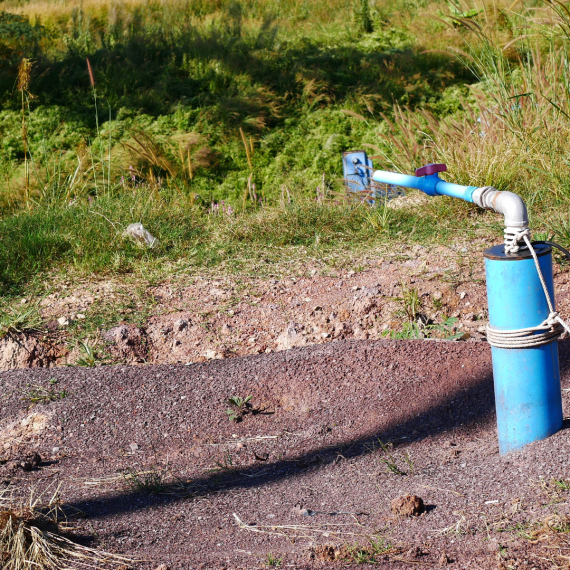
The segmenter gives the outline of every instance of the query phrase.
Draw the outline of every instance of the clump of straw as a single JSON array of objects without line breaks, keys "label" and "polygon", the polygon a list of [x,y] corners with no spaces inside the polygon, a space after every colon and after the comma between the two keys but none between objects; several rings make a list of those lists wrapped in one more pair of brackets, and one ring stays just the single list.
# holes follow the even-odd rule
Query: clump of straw
[{"label": "clump of straw", "polygon": [[62,535],[64,527],[58,520],[59,508],[59,495],[57,491],[49,500],[42,500],[42,496],[34,497],[33,490],[26,504],[17,501],[5,492],[0,491],[0,567],[4,570],[51,570],[76,569],[88,567],[97,568],[128,568],[130,560],[121,556],[104,552],[77,544]]},{"label": "clump of straw", "polygon": [[28,154],[28,132],[26,120],[26,111],[29,111],[29,104],[30,100],[36,97],[29,92],[29,87],[31,79],[31,72],[33,65],[32,61],[27,58],[23,58],[18,68],[17,82],[16,87],[20,93],[21,99],[22,129],[22,137],[24,152],[26,195],[26,202],[29,202],[29,177]]}]

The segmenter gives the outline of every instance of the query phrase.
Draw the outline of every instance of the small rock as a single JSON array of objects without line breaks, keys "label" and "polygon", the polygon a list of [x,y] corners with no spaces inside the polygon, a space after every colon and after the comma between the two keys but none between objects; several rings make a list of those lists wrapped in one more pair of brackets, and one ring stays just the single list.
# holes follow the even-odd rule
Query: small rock
[{"label": "small rock", "polygon": [[302,326],[292,322],[287,325],[287,328],[276,338],[276,350],[279,351],[285,350],[307,344],[306,338],[301,333]]},{"label": "small rock", "polygon": [[329,333],[324,332],[320,334],[323,339],[328,338],[331,336]]},{"label": "small rock", "polygon": [[181,331],[188,327],[188,321],[184,319],[180,318],[181,319],[176,320],[173,325],[174,331],[180,332]]},{"label": "small rock", "polygon": [[19,466],[22,470],[27,472],[31,471],[34,467],[38,467],[41,463],[41,456],[37,452],[33,452],[28,454],[24,457],[19,460]]},{"label": "small rock", "polygon": [[169,567],[167,566],[168,565],[162,564],[155,568],[155,570],[169,570]]},{"label": "small rock", "polygon": [[439,563],[440,566],[444,566],[448,565],[451,561],[445,552],[440,556],[438,564]]},{"label": "small rock", "polygon": [[223,359],[224,357],[223,353],[213,350],[206,350],[203,354],[204,357],[209,360],[219,359]]},{"label": "small rock", "polygon": [[29,302],[28,301],[26,298],[22,298],[20,302],[21,304],[25,304]]},{"label": "small rock", "polygon": [[404,516],[409,517],[414,516],[418,516],[424,512],[425,508],[423,500],[418,496],[406,494],[394,499],[391,504],[391,508],[392,512],[400,516]]},{"label": "small rock", "polygon": [[463,291],[464,292],[461,292],[459,296],[461,300],[465,298],[467,294],[467,293]]},{"label": "small rock", "polygon": [[134,443],[131,443],[129,447],[130,447],[131,451],[134,452],[138,450],[139,448],[138,444]]},{"label": "small rock", "polygon": [[293,514],[294,514],[298,516],[310,516],[312,511],[308,510],[310,509],[303,508],[301,504],[297,504],[292,510]]},{"label": "small rock", "polygon": [[443,293],[440,291],[435,291],[432,296],[433,299],[436,300],[441,300],[443,297]]},{"label": "small rock", "polygon": [[59,452],[60,450],[60,448],[58,447],[53,447],[52,449],[52,453],[54,453],[54,454]]},{"label": "small rock", "polygon": [[86,318],[84,314],[79,313],[75,315],[78,320],[82,320]]},{"label": "small rock", "polygon": [[70,324],[70,320],[66,317],[61,317],[57,319],[57,321],[59,326],[66,326]]},{"label": "small rock", "polygon": [[350,324],[346,322],[342,322],[335,325],[334,334],[335,337],[344,337],[344,336],[353,332],[353,330]]},{"label": "small rock", "polygon": [[359,326],[355,326],[353,333],[354,338],[361,340],[367,340],[369,335],[368,332],[363,329]]}]

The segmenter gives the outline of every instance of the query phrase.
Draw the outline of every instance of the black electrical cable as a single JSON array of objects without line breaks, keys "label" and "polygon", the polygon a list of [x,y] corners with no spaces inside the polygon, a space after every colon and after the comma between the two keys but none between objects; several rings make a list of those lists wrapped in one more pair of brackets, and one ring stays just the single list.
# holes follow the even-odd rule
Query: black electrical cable
[{"label": "black electrical cable", "polygon": [[556,248],[564,254],[569,261],[570,261],[570,252],[558,244],[554,242],[548,241],[544,241],[540,240],[542,241],[533,241],[532,244],[535,245],[546,245],[551,246]]}]

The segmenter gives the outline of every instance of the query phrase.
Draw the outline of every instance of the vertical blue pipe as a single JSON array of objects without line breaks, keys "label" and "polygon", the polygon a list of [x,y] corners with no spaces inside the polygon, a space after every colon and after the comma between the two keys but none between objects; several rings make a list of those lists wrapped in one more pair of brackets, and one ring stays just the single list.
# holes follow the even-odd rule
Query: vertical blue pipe
[{"label": "vertical blue pipe", "polygon": [[[563,421],[557,340],[548,344],[533,348],[513,349],[492,348],[492,354],[499,447],[501,455],[520,448],[534,441],[546,438],[560,429]],[[537,326],[548,317],[549,311],[533,258],[528,250],[516,254],[505,254],[503,245],[484,251],[490,326],[505,330]],[[541,269],[553,302],[554,297],[551,247],[544,245],[535,245]]]}]

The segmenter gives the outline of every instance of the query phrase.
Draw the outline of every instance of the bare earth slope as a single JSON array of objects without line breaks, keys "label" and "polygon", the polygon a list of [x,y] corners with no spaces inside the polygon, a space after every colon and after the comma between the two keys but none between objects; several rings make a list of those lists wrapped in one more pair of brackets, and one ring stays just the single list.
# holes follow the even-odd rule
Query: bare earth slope
[{"label": "bare earth slope", "polygon": [[[0,478],[18,489],[36,483],[40,488],[61,483],[67,512],[82,537],[104,548],[133,556],[135,568],[154,568],[163,563],[170,569],[207,568],[261,568],[271,554],[286,568],[332,567],[356,561],[354,544],[367,548],[371,540],[392,548],[374,555],[378,568],[437,567],[448,564],[452,568],[552,568],[564,553],[560,529],[568,510],[566,490],[552,482],[568,476],[570,441],[568,430],[500,459],[495,434],[490,348],[487,344],[426,341],[343,341],[269,354],[185,365],[17,370],[1,373]],[[420,517],[401,517],[391,512],[390,501],[406,492],[422,497],[427,508]],[[255,414],[247,414],[239,424],[228,420],[226,413],[228,397],[251,395]],[[36,449],[44,459],[40,468],[29,473],[10,468],[9,458]],[[29,395],[35,385],[68,396],[30,407]],[[570,344],[561,342],[563,388],[568,387]],[[122,475],[139,471],[138,482]]]}]

